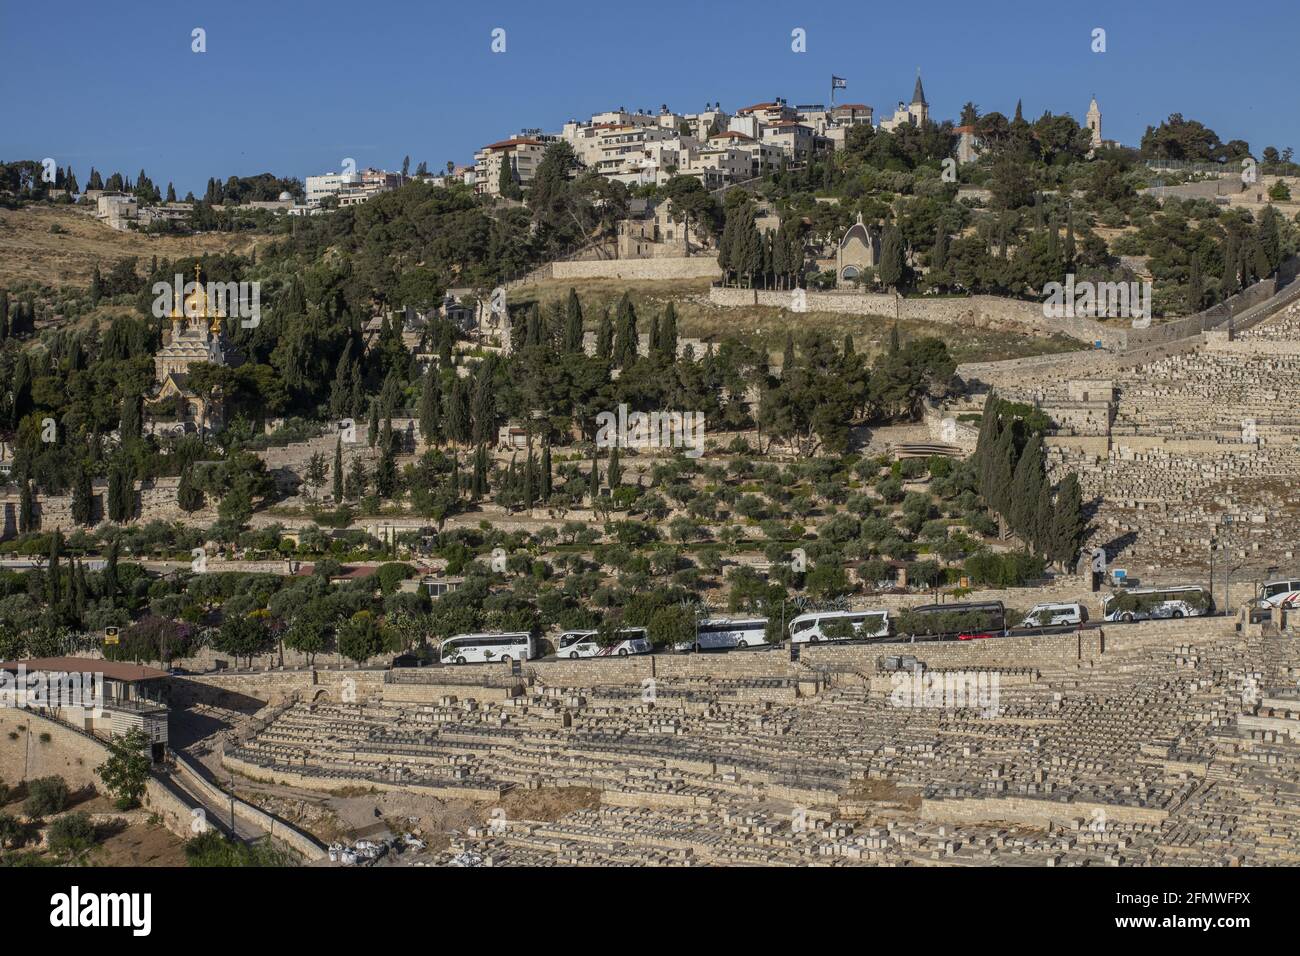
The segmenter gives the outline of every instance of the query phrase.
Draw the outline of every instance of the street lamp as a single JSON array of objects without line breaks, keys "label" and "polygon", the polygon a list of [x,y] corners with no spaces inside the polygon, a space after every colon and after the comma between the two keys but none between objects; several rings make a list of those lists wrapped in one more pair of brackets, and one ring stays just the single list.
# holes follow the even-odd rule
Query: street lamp
[{"label": "street lamp", "polygon": [[1224,614],[1227,615],[1230,610],[1230,583],[1232,574],[1244,567],[1244,564],[1239,564],[1226,571],[1226,575],[1224,597]]},{"label": "street lamp", "polygon": [[1209,546],[1209,556],[1210,560],[1209,567],[1209,591],[1212,597],[1214,590],[1214,552],[1217,545],[1217,538],[1212,536]]}]

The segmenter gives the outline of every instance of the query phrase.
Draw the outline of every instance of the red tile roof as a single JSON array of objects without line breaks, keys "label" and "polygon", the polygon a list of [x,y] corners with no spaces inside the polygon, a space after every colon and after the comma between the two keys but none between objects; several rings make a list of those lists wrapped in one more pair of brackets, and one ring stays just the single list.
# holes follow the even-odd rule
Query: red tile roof
[{"label": "red tile roof", "polygon": [[534,138],[523,137],[500,141],[483,147],[485,149],[503,149],[523,145],[543,146],[547,144]]}]

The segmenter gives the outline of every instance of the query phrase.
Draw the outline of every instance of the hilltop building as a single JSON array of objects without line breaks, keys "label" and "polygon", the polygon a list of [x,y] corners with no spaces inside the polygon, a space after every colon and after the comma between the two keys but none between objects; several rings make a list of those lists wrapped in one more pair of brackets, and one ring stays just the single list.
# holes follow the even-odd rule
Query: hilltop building
[{"label": "hilltop building", "polygon": [[912,101],[909,105],[900,101],[892,119],[881,121],[880,128],[887,131],[892,131],[903,125],[924,126],[929,120],[929,105],[925,98],[920,72],[918,68]]},{"label": "hilltop building", "polygon": [[1094,95],[1090,103],[1086,116],[1086,128],[1091,132],[1091,145],[1093,149],[1099,148],[1103,143],[1101,128],[1101,112]]}]

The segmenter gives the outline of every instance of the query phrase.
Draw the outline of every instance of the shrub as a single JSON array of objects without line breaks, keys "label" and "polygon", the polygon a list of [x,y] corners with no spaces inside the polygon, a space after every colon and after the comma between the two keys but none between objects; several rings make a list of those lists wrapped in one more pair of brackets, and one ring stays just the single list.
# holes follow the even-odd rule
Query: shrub
[{"label": "shrub", "polygon": [[87,814],[82,811],[61,817],[52,824],[49,830],[49,846],[54,852],[72,857],[81,855],[95,844],[96,832],[94,825]]},{"label": "shrub", "polygon": [[24,805],[24,812],[30,817],[42,817],[61,812],[67,805],[69,792],[66,782],[59,776],[49,776],[30,781],[28,785],[28,795]]}]

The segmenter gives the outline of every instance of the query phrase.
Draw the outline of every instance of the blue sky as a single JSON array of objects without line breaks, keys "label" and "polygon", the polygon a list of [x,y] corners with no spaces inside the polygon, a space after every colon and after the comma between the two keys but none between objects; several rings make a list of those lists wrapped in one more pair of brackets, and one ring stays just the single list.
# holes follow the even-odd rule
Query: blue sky
[{"label": "blue sky", "polygon": [[[201,193],[208,178],[269,172],[295,176],[337,170],[343,158],[396,170],[406,154],[431,166],[470,161],[475,148],[530,126],[556,132],[566,119],[617,106],[694,111],[715,100],[729,110],[782,95],[791,103],[826,102],[831,72],[849,80],[840,102],[866,102],[881,116],[910,95],[918,65],[935,118],[955,118],[966,100],[1010,115],[1019,96],[1029,119],[1047,110],[1083,118],[1091,93],[1099,97],[1105,137],[1136,144],[1146,126],[1176,112],[1199,119],[1226,139],[1247,139],[1254,147],[1300,145],[1293,84],[1282,71],[1292,63],[1292,35],[1267,26],[1274,15],[1240,16],[1235,8],[1207,1],[922,0],[883,4],[830,0],[822,3],[546,0],[530,2],[386,3],[129,0],[121,5],[68,0],[51,9],[35,2],[0,1],[0,160],[52,158],[75,169],[83,184],[90,167],[135,175],[142,166],[156,183]],[[191,30],[206,29],[207,53],[191,53]],[[791,52],[791,30],[806,29],[807,53]],[[1090,51],[1093,28],[1106,29],[1106,53]],[[491,31],[506,30],[506,53],[491,53]]]}]

